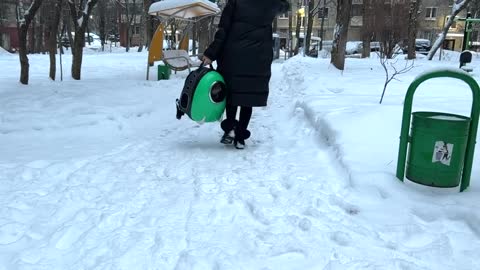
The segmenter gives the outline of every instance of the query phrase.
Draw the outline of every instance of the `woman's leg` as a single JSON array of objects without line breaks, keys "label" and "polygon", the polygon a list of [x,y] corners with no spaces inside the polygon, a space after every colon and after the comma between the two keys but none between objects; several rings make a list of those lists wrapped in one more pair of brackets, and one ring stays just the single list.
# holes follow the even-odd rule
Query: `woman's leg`
[{"label": "woman's leg", "polygon": [[228,121],[234,122],[235,118],[236,118],[237,110],[237,106],[227,105],[226,108],[226,117]]},{"label": "woman's leg", "polygon": [[252,107],[241,107],[240,113],[239,124],[239,128],[243,130],[247,130],[248,125],[252,115],[253,110]]},{"label": "woman's leg", "polygon": [[235,137],[234,144],[237,149],[243,149],[245,146],[245,139],[248,139],[250,136],[250,131],[247,130],[252,114],[253,110],[252,107],[241,107],[240,114],[239,122],[238,126],[235,130]]},{"label": "woman's leg", "polygon": [[225,144],[229,144],[233,143],[234,139],[234,135],[233,131],[236,127],[237,123],[238,123],[236,119],[237,110],[237,106],[227,105],[226,108],[226,119],[222,121],[221,126],[221,127],[224,132],[224,134],[221,139],[221,143]]}]

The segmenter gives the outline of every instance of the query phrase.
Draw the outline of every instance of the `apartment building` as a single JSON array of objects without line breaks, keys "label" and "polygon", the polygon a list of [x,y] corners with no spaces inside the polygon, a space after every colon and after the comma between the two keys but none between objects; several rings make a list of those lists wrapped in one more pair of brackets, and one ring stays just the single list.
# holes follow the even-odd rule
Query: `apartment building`
[{"label": "apartment building", "polygon": [[[452,8],[453,0],[423,0],[420,10],[419,24],[418,29],[417,38],[426,39],[434,41],[442,29],[451,12]],[[316,0],[315,3],[319,8],[314,17],[314,22],[312,35],[316,37],[320,37],[321,26],[322,18],[324,23],[323,32],[324,40],[332,40],[336,22],[336,1],[332,0]],[[351,11],[351,18],[348,36],[348,41],[357,41],[361,40],[361,36],[363,23],[363,0],[353,0]],[[460,50],[463,39],[464,23],[458,21],[450,28],[445,45],[451,49]],[[297,19],[301,19],[301,34],[304,33],[306,24],[303,10],[305,7],[305,0],[292,0],[292,9],[293,19],[292,21],[293,33],[295,30]],[[277,33],[281,39],[281,46],[284,46],[288,36],[288,14],[282,14],[277,20]],[[479,37],[477,29],[473,31],[472,40],[477,40]],[[462,12],[458,17],[465,17],[466,12]],[[408,24],[408,18],[405,18],[405,24]],[[296,13],[300,10],[300,18]],[[386,0],[387,5],[392,0]],[[295,43],[295,36],[292,42]],[[303,39],[303,34],[299,35]]]}]

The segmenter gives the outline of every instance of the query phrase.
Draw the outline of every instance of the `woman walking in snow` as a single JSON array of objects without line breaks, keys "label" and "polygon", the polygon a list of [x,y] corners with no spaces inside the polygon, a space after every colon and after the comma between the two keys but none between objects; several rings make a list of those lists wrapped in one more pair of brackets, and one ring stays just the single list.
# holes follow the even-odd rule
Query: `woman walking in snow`
[{"label": "woman walking in snow", "polygon": [[[233,143],[237,149],[244,149],[246,140],[250,137],[250,132],[247,128],[252,114],[252,107],[266,106],[269,93],[269,83],[271,75],[271,66],[273,59],[272,24],[277,15],[287,12],[290,7],[286,0],[228,0],[222,14],[214,40],[205,51],[202,59],[207,66],[213,61],[217,61],[217,69],[223,76],[227,85],[227,95],[226,118],[220,125],[224,132],[221,142],[225,144]],[[238,107],[240,107],[240,116],[237,122],[236,117]]]}]

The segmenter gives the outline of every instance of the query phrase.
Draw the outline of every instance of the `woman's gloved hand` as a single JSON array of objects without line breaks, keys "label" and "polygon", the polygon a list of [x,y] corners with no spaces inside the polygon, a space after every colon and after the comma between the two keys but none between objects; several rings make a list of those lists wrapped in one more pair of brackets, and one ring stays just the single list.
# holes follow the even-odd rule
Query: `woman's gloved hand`
[{"label": "woman's gloved hand", "polygon": [[211,59],[205,56],[202,56],[202,61],[203,61],[205,65],[210,65],[212,63]]}]

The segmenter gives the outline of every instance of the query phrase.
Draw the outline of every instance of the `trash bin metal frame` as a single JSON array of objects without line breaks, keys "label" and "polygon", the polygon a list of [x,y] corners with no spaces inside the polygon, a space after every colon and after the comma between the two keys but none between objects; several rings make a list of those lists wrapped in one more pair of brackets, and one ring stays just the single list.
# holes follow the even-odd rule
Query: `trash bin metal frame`
[{"label": "trash bin metal frame", "polygon": [[412,140],[409,134],[411,124],[413,99],[416,89],[425,81],[436,78],[455,78],[463,81],[469,86],[472,91],[472,105],[470,118],[471,120],[467,144],[464,161],[462,177],[460,187],[460,192],[462,192],[469,187],[472,168],[480,113],[480,88],[474,78],[467,73],[461,70],[449,69],[445,69],[441,70],[437,70],[425,73],[416,78],[409,87],[405,97],[401,130],[398,156],[396,177],[400,180],[404,182],[408,143]]}]

